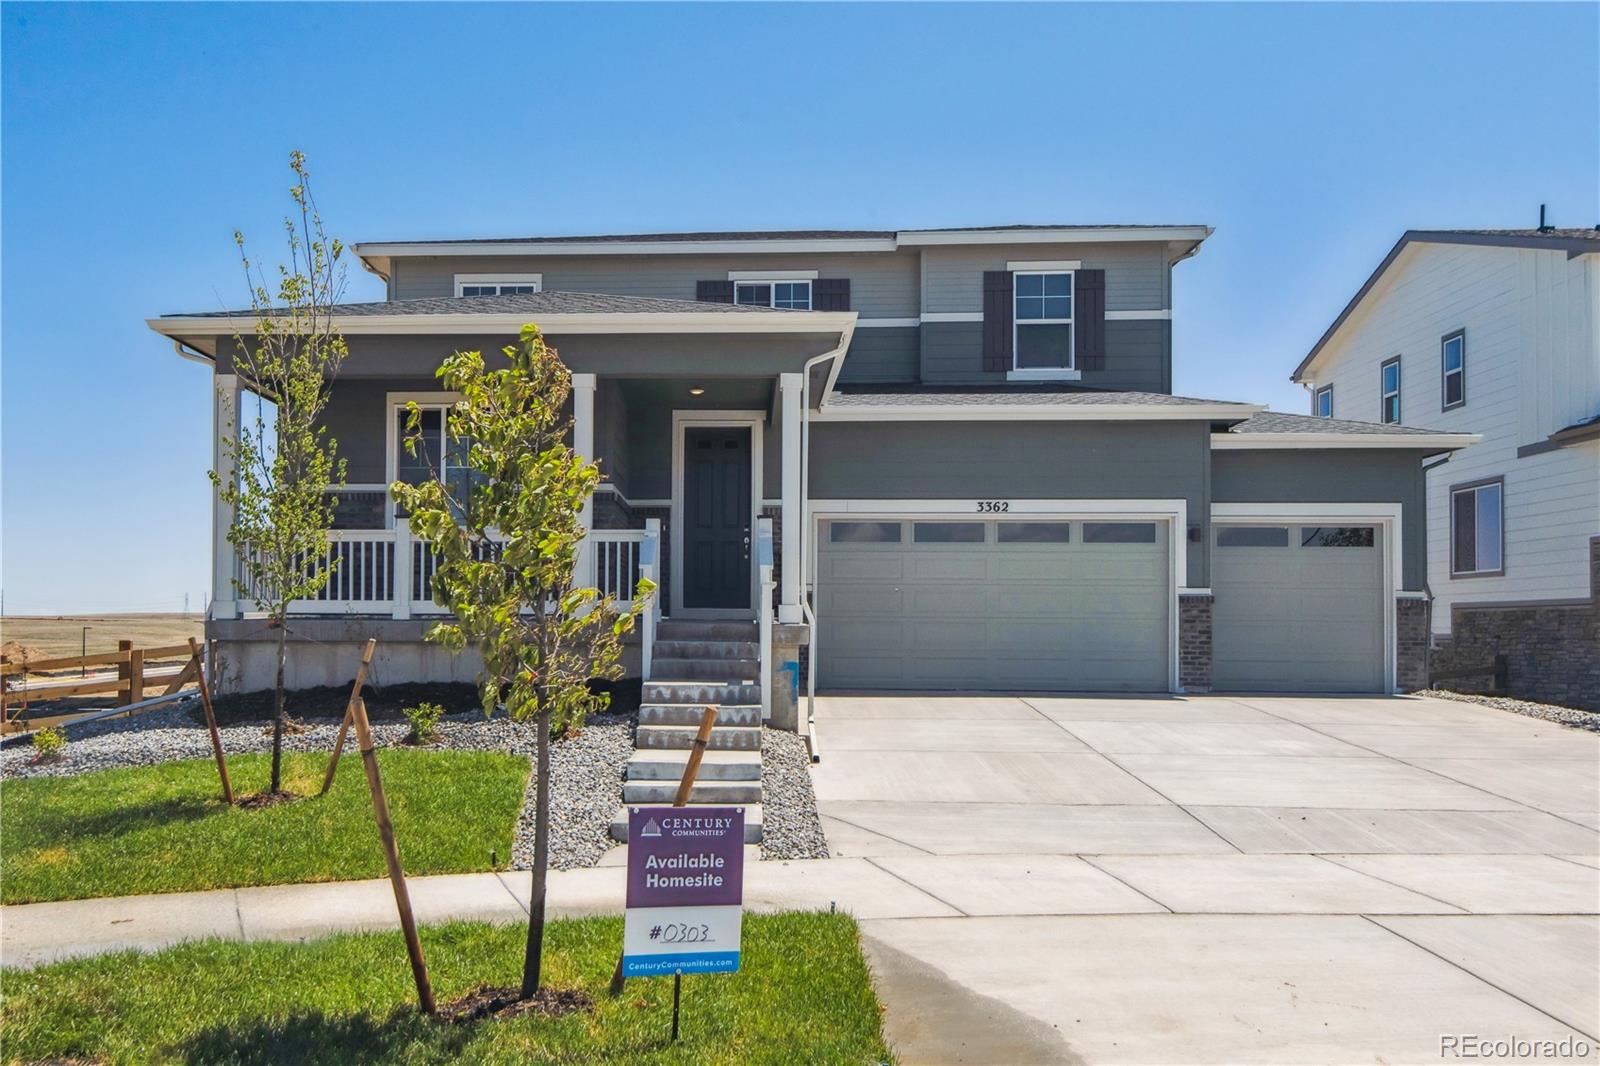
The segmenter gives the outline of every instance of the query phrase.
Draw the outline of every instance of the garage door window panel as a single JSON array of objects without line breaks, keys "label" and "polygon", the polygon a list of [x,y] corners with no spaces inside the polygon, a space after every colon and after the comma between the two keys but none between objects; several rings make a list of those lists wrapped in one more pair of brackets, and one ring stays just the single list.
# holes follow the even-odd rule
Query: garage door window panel
[{"label": "garage door window panel", "polygon": [[986,540],[984,523],[962,522],[915,522],[913,538],[916,544],[958,543],[963,544],[982,543]]},{"label": "garage door window panel", "polygon": [[1071,542],[1071,525],[1067,522],[1030,522],[1026,523],[1007,522],[997,524],[997,542],[1003,544],[1064,544]]},{"label": "garage door window panel", "polygon": [[896,522],[832,522],[830,526],[830,540],[834,543],[900,543],[902,535],[901,524]]},{"label": "garage door window panel", "polygon": [[1365,526],[1361,527],[1301,527],[1301,547],[1322,548],[1354,547],[1359,548],[1371,548],[1375,546],[1376,538],[1374,527]]},{"label": "garage door window panel", "polygon": [[1083,539],[1085,544],[1154,544],[1156,540],[1156,524],[1152,522],[1084,522],[1083,527]]},{"label": "garage door window panel", "polygon": [[1280,526],[1233,526],[1217,528],[1217,547],[1222,548],[1287,548],[1289,544],[1289,528]]}]

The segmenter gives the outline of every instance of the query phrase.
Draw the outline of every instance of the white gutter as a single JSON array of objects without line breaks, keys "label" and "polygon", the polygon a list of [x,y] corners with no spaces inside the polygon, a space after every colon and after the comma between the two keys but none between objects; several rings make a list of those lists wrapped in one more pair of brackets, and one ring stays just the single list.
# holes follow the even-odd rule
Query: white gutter
[{"label": "white gutter", "polygon": [[1072,404],[1030,403],[991,403],[835,406],[818,412],[819,421],[1080,421],[1241,421],[1265,409],[1264,405],[1223,403],[1213,404]]},{"label": "white gutter", "polygon": [[188,347],[182,340],[170,337],[175,351],[182,358],[211,368],[215,368],[215,359]]},{"label": "white gutter", "polygon": [[[527,322],[537,322],[544,333],[558,335],[597,334],[819,333],[854,330],[855,312],[636,312],[605,314],[527,312],[500,314],[459,313],[383,315],[334,315],[330,323],[346,335],[375,334],[406,335],[456,333],[516,334]],[[255,316],[236,318],[219,316],[197,317],[173,317],[146,319],[149,328],[171,338],[190,336],[229,336],[252,333],[259,319]]]}]

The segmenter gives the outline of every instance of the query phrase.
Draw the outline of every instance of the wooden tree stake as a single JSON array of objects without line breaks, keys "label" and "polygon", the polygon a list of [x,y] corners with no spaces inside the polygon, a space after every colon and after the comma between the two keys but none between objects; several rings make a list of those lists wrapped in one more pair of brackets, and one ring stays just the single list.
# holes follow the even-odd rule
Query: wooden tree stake
[{"label": "wooden tree stake", "polygon": [[319,795],[325,795],[331,787],[354,713],[356,705],[361,699],[360,694],[365,681],[366,674],[376,646],[376,638],[370,638],[366,644],[347,706]]},{"label": "wooden tree stake", "polygon": [[218,769],[225,802],[232,806],[234,798],[208,684],[204,671],[201,648],[195,638],[190,637],[188,642],[193,656],[192,663]]},{"label": "wooden tree stake", "polygon": [[[364,702],[357,695],[353,699],[351,717],[354,721],[360,753],[371,793],[375,818],[377,823],[419,999],[419,1009],[426,1015],[436,1014],[435,1003],[398,852],[395,836],[380,776]],[[375,641],[369,641],[367,652],[369,658]]]}]

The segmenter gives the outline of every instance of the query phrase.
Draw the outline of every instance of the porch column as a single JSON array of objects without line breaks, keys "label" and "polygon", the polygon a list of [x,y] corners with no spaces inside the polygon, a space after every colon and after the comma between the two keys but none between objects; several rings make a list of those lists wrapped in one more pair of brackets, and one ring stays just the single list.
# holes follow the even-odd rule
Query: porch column
[{"label": "porch column", "polygon": [[[573,373],[572,378],[574,421],[573,436],[573,448],[579,455],[591,461],[595,459],[594,410],[596,375],[591,373]],[[593,555],[590,541],[586,535],[579,545],[576,558],[576,583],[580,586],[592,584],[594,579],[592,561]],[[580,522],[586,532],[593,528],[593,503],[590,497],[584,501]]]},{"label": "porch column", "polygon": [[[240,608],[233,582],[235,553],[226,536],[233,520],[233,509],[221,500],[220,493],[213,490],[213,551],[211,616],[220,619],[239,618]],[[235,462],[223,442],[236,434],[240,395],[239,377],[235,374],[216,374],[214,378],[213,413],[213,448],[212,469],[216,471],[223,485],[232,484],[235,474]]]},{"label": "porch column", "polygon": [[801,494],[801,434],[802,374],[784,373],[779,375],[782,438],[781,517],[781,582],[778,618],[781,623],[800,623],[802,619],[800,583],[803,517],[800,512]]}]

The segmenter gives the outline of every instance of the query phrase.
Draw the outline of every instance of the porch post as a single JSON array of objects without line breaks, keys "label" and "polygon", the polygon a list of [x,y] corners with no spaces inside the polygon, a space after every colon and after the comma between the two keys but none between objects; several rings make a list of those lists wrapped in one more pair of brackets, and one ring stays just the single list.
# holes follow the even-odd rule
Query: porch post
[{"label": "porch post", "polygon": [[[233,516],[233,509],[221,500],[219,492],[213,490],[213,551],[211,617],[219,619],[239,618],[240,608],[233,582],[235,558],[234,547],[226,540]],[[240,405],[240,388],[238,374],[219,374],[214,376],[213,413],[213,450],[212,469],[217,472],[223,485],[231,485],[235,476],[235,463],[224,444],[225,439],[236,434]]]},{"label": "porch post", "polygon": [[[572,378],[574,419],[573,448],[579,455],[591,461],[595,459],[594,410],[596,375],[591,373],[573,373]],[[594,584],[592,544],[587,536],[579,544],[577,553],[575,583],[580,586]],[[579,521],[586,532],[593,528],[593,497],[585,500]]]},{"label": "porch post", "polygon": [[778,620],[783,623],[800,623],[802,619],[800,599],[800,583],[803,517],[800,513],[801,485],[801,413],[803,375],[799,373],[784,373],[779,376],[781,399],[782,454],[781,507],[781,584]]}]

